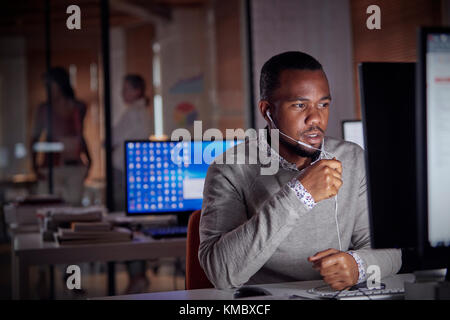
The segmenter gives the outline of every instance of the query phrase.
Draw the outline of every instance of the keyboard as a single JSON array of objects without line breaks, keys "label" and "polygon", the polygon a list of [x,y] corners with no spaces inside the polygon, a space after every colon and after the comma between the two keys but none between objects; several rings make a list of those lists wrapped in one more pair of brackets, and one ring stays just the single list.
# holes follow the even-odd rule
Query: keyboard
[{"label": "keyboard", "polygon": [[187,235],[187,226],[166,226],[164,227],[154,227],[146,228],[142,229],[142,233],[155,239],[168,238],[173,238],[186,237]]},{"label": "keyboard", "polygon": [[379,300],[383,299],[390,300],[400,300],[404,299],[404,288],[374,289],[367,289],[349,290],[345,290],[341,292],[335,291],[328,287],[326,288],[314,288],[306,291],[309,293],[317,296],[323,299],[352,300]]}]

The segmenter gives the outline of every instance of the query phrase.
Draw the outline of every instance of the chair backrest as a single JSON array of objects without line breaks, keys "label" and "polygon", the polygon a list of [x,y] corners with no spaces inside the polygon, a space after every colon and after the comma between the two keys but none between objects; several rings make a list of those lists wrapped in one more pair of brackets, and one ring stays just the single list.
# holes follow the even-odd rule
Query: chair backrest
[{"label": "chair backrest", "polygon": [[198,256],[198,251],[200,242],[199,231],[199,226],[201,213],[200,209],[192,213],[189,219],[188,225],[187,236],[186,259],[186,280],[185,282],[186,290],[198,289],[207,288],[213,288],[213,286],[207,277],[199,263]]}]

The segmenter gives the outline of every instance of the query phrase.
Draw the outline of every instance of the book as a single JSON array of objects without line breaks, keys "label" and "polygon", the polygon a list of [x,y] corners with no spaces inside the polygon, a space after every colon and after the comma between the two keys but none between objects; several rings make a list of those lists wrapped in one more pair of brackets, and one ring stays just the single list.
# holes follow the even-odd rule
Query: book
[{"label": "book", "polygon": [[131,230],[124,228],[115,228],[109,231],[75,231],[70,228],[59,228],[56,237],[61,244],[94,243],[110,242],[123,241],[128,241],[132,240],[132,234]]},{"label": "book", "polygon": [[35,205],[33,204],[41,205],[52,204],[56,203],[59,204],[64,203],[63,199],[59,196],[47,194],[42,194],[38,195],[28,195],[24,197],[18,197],[14,202],[24,205],[27,204]]},{"label": "book", "polygon": [[64,240],[58,240],[59,244],[63,246],[66,245],[83,245],[96,244],[109,243],[128,242],[132,240],[130,239],[79,239],[75,240],[68,240],[70,241]]},{"label": "book", "polygon": [[37,214],[41,216],[46,217],[50,220],[55,224],[67,222],[69,223],[74,222],[101,222],[105,213],[105,208],[97,206],[92,207],[65,207],[43,208],[38,210]]},{"label": "book", "polygon": [[112,227],[110,222],[104,221],[100,221],[102,222],[72,222],[71,225],[71,229],[76,232],[100,231],[110,231]]}]

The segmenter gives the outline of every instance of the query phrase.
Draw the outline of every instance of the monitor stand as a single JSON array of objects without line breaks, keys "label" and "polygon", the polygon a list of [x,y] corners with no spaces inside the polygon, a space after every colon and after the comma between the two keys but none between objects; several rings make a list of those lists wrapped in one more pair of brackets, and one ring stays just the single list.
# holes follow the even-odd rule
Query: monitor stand
[{"label": "monitor stand", "polygon": [[411,283],[405,282],[405,300],[450,300],[450,266],[448,265],[446,269],[440,269],[421,271],[414,272],[415,278],[415,282]]}]

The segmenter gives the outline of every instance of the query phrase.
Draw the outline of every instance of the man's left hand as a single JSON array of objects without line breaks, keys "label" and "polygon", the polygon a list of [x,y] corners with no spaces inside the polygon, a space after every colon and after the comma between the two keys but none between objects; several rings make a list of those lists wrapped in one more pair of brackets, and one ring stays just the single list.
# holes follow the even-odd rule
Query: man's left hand
[{"label": "man's left hand", "polygon": [[342,290],[350,287],[356,284],[358,280],[359,273],[357,264],[353,257],[349,254],[335,249],[328,249],[317,253],[313,256],[309,257],[308,261],[313,263],[313,268],[318,271],[319,271],[322,276],[324,281],[331,287],[336,290]]}]

